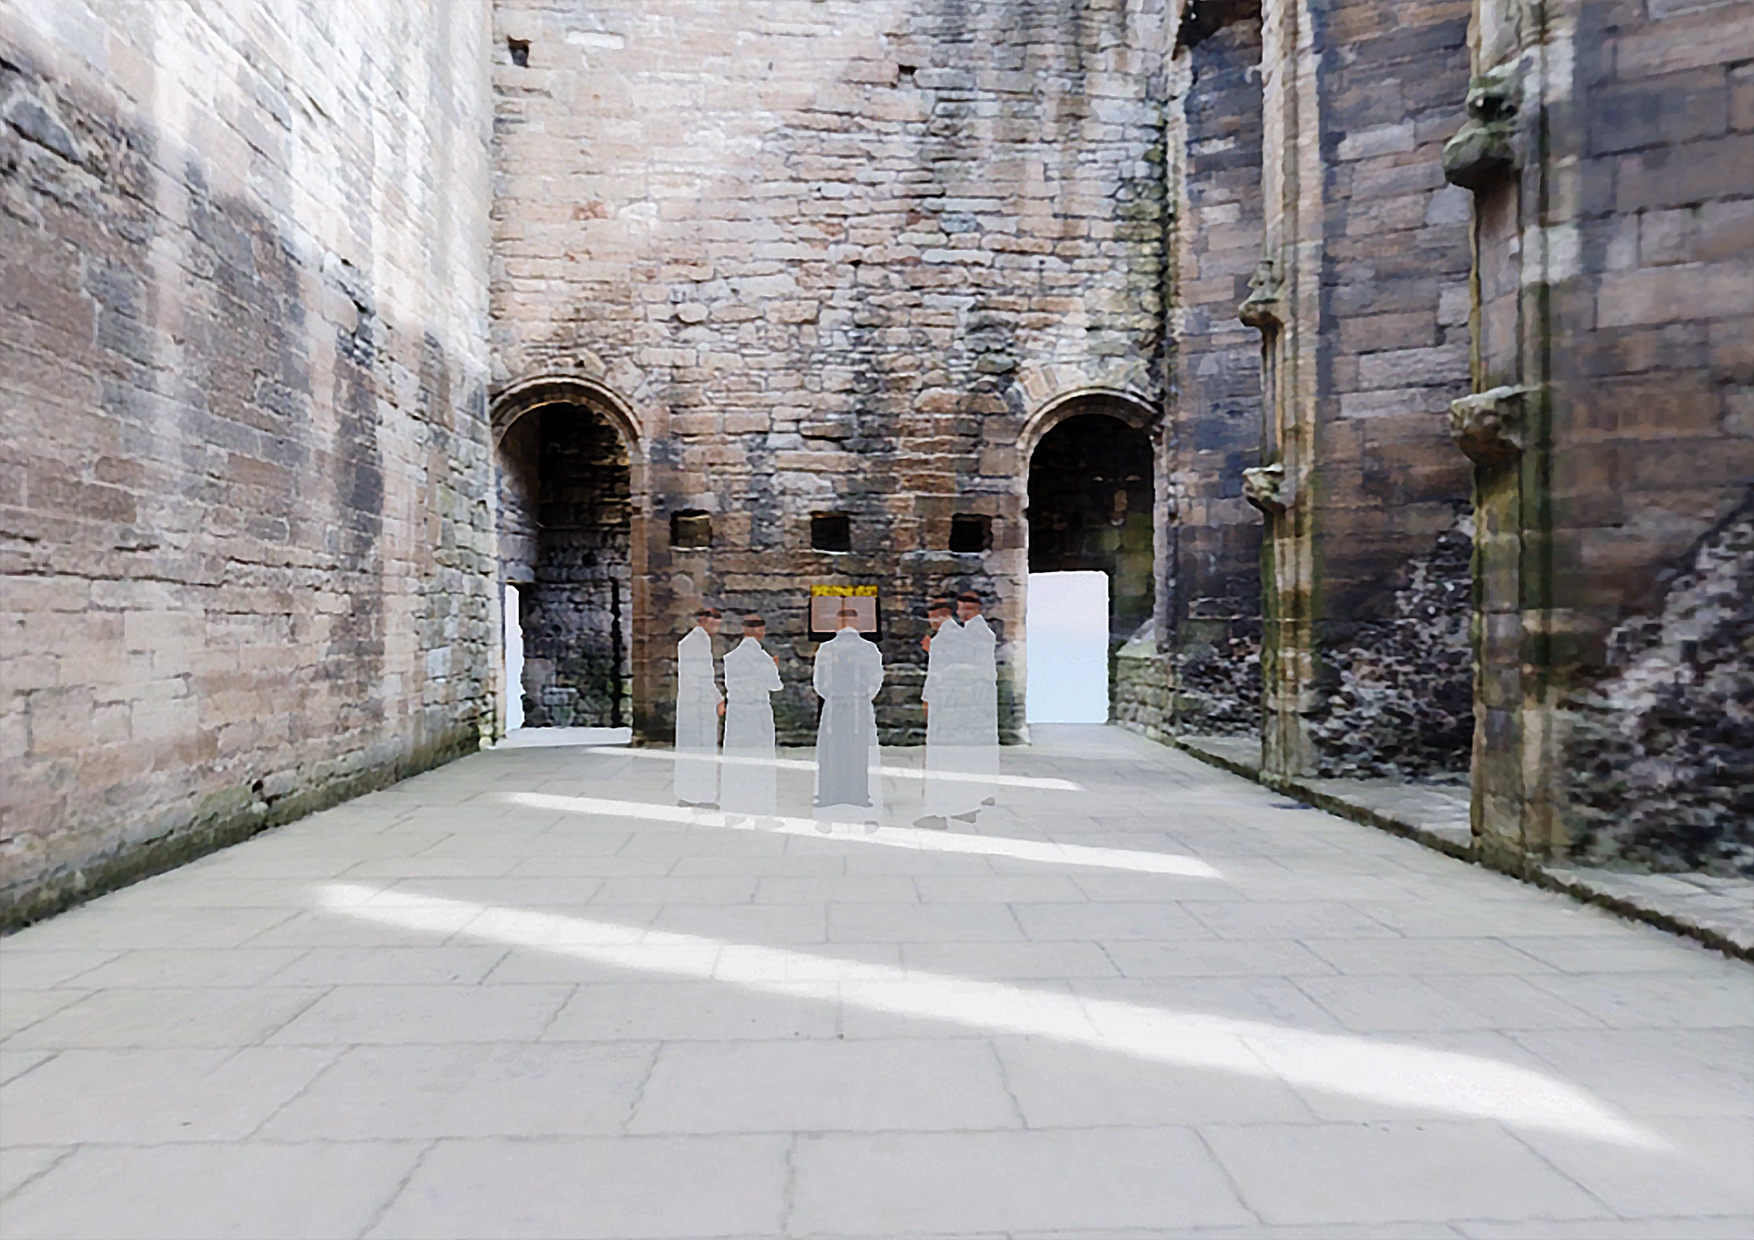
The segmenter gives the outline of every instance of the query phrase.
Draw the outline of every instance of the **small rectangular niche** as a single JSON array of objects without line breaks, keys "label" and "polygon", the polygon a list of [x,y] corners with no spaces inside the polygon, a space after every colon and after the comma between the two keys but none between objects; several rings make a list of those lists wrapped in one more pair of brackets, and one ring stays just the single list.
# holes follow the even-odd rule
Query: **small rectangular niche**
[{"label": "small rectangular niche", "polygon": [[948,550],[954,553],[978,553],[990,550],[992,546],[992,518],[986,515],[972,514],[956,514],[952,518]]},{"label": "small rectangular niche", "polygon": [[513,38],[507,38],[507,45],[512,65],[519,67],[528,67],[529,50],[530,44],[528,40]]},{"label": "small rectangular niche", "polygon": [[711,546],[711,516],[702,510],[684,510],[672,513],[670,519],[670,544],[673,549],[705,549]]},{"label": "small rectangular niche", "polygon": [[850,519],[846,513],[812,514],[811,521],[811,545],[816,550],[832,552],[847,552],[851,550]]}]

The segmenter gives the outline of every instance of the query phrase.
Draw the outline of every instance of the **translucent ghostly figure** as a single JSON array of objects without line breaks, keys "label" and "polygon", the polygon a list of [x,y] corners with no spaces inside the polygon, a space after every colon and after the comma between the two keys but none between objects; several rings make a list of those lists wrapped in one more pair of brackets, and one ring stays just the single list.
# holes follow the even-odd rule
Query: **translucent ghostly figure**
[{"label": "translucent ghostly figure", "polygon": [[717,609],[703,608],[696,616],[696,626],[678,643],[678,667],[674,780],[675,796],[684,805],[714,805],[717,800],[718,717],[723,711],[724,698],[718,688],[714,672],[712,638],[723,622]]},{"label": "translucent ghostly figure", "polygon": [[840,611],[836,636],[818,648],[812,684],[823,701],[818,737],[816,806],[823,810],[852,808],[857,819],[875,822],[882,811],[880,761],[873,701],[882,684],[884,674],[880,650],[856,631],[857,613],[850,608]]},{"label": "translucent ghostly figure", "polygon": [[970,694],[966,682],[970,677],[960,674],[957,641],[962,628],[952,616],[952,602],[940,597],[929,604],[927,618],[933,632],[922,641],[928,653],[927,673],[921,695],[926,710],[926,742],[924,796],[924,815],[915,825],[941,828],[947,826],[945,819],[978,806],[978,798],[970,802],[967,797],[968,784],[956,778],[968,763],[955,742]]},{"label": "translucent ghostly figure", "polygon": [[726,655],[723,662],[727,704],[723,742],[725,759],[721,776],[721,809],[731,816],[772,816],[776,814],[777,792],[775,733],[770,694],[782,688],[775,657],[764,650],[765,624],[760,616],[750,615],[743,619],[743,641]]},{"label": "translucent ghostly figure", "polygon": [[956,602],[960,624],[944,618],[930,644],[926,691],[928,727],[926,814],[916,825],[935,827],[947,826],[946,817],[973,822],[981,806],[994,804],[998,771],[996,637],[982,616],[979,596],[963,593]]},{"label": "translucent ghostly figure", "polygon": [[968,772],[978,778],[969,783],[970,795],[980,805],[995,805],[999,764],[996,656],[996,635],[981,613],[982,603],[978,595],[964,592],[958,599],[958,616],[962,626],[957,645],[959,663],[965,660],[971,697],[969,718],[970,730],[966,738]]}]

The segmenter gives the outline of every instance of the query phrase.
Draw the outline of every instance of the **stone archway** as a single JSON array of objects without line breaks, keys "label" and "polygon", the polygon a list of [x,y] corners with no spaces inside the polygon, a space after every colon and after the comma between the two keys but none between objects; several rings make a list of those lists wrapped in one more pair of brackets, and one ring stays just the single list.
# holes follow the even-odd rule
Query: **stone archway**
[{"label": "stone archway", "polygon": [[519,589],[524,659],[522,685],[503,685],[506,702],[514,692],[521,696],[526,726],[636,726],[640,711],[634,676],[642,655],[644,470],[639,431],[628,404],[607,388],[569,377],[541,376],[506,389],[493,406],[500,583]]},{"label": "stone archway", "polygon": [[1144,401],[1130,392],[1087,388],[1045,403],[1026,423],[1019,445],[1025,472],[1026,510],[1026,573],[1095,569],[1109,576],[1109,718],[1126,723],[1158,709],[1155,689],[1145,695],[1154,700],[1139,704],[1138,676],[1121,675],[1120,654],[1136,645],[1149,665],[1143,672],[1153,685],[1160,679],[1153,624],[1162,594],[1162,510],[1164,489],[1156,433],[1161,422]]}]

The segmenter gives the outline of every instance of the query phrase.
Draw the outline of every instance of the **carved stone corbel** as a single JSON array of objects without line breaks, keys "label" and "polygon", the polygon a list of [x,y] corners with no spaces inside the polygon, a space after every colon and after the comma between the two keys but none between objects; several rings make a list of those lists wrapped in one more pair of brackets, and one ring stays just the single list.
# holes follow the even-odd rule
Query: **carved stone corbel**
[{"label": "carved stone corbel", "polygon": [[1273,259],[1263,258],[1249,282],[1250,294],[1238,307],[1237,316],[1245,325],[1264,332],[1275,330],[1283,325],[1280,297],[1283,283]]},{"label": "carved stone corbel", "polygon": [[1523,432],[1522,405],[1527,389],[1519,385],[1505,385],[1457,399],[1450,404],[1450,432],[1459,448],[1477,465],[1490,467],[1515,459],[1523,451]]},{"label": "carved stone corbel", "polygon": [[1283,463],[1273,463],[1268,465],[1243,469],[1242,486],[1244,497],[1249,503],[1265,514],[1283,514],[1295,501],[1294,486],[1288,481]]},{"label": "carved stone corbel", "polygon": [[1476,193],[1522,165],[1517,140],[1523,73],[1520,59],[1494,68],[1472,78],[1466,100],[1467,120],[1442,149],[1442,163],[1446,180]]}]

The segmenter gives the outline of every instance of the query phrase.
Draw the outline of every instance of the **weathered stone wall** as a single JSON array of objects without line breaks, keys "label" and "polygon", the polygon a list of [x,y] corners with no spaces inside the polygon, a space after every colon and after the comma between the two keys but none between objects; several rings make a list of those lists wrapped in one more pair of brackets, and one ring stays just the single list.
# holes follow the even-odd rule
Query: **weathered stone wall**
[{"label": "weathered stone wall", "polygon": [[1323,149],[1331,153],[1325,220],[1323,392],[1317,414],[1317,478],[1311,495],[1320,556],[1314,632],[1318,676],[1308,722],[1320,774],[1464,772],[1472,724],[1469,613],[1468,469],[1449,442],[1444,421],[1450,401],[1469,390],[1469,198],[1441,176],[1440,147],[1460,126],[1468,76],[1467,3],[1456,0],[1381,0],[1335,7],[1324,29],[1332,47],[1321,80]]},{"label": "weathered stone wall", "polygon": [[1441,773],[1466,769],[1468,469],[1449,444],[1444,418],[1449,401],[1468,390],[1469,199],[1444,181],[1438,151],[1460,124],[1468,76],[1467,5],[1456,0],[1372,0],[1361,4],[1270,4],[1266,23],[1268,252],[1283,328],[1271,332],[1269,455],[1285,472],[1269,525],[1265,668],[1268,765],[1279,772],[1336,775]]},{"label": "weathered stone wall", "polygon": [[486,406],[487,29],[483,8],[402,3],[34,4],[0,0],[0,563],[0,768],[0,915],[15,920],[472,748],[493,725],[490,670],[496,643]]},{"label": "weathered stone wall", "polygon": [[1747,725],[1754,659],[1748,643],[1746,513],[1754,487],[1754,81],[1754,5],[1740,3],[1554,4],[1541,13],[1503,0],[1478,0],[1474,22],[1475,68],[1498,83],[1475,107],[1487,132],[1502,130],[1507,166],[1486,172],[1452,152],[1452,174],[1473,184],[1480,239],[1479,391],[1509,390],[1499,407],[1506,449],[1476,470],[1482,532],[1480,721],[1475,740],[1476,829],[1487,847],[1513,857],[1581,852],[1654,866],[1750,867],[1747,789],[1754,734]]},{"label": "weathered stone wall", "polygon": [[[766,614],[786,688],[774,699],[782,739],[808,739],[816,720],[804,602],[813,581],[873,582],[881,586],[889,680],[878,707],[887,739],[918,738],[924,600],[943,590],[978,588],[1007,640],[1021,624],[1027,427],[1063,396],[1093,389],[1113,392],[1151,414],[1162,405],[1166,4],[1157,0],[753,0],[508,0],[496,7],[496,248],[493,312],[496,383],[510,386],[537,374],[577,374],[619,395],[632,408],[643,484],[632,499],[646,569],[634,576],[634,726],[643,737],[667,735],[676,643],[701,600]],[[668,516],[679,509],[711,514],[713,546],[703,551],[671,549]],[[992,518],[991,550],[952,553],[948,535],[958,513]],[[850,551],[812,550],[809,518],[819,512],[850,517]],[[1020,731],[1017,646],[1001,648],[1005,732]]]},{"label": "weathered stone wall", "polygon": [[1160,645],[1174,684],[1168,727],[1187,734],[1251,734],[1259,731],[1261,525],[1259,515],[1242,496],[1242,471],[1261,462],[1261,349],[1259,335],[1236,317],[1262,253],[1262,115],[1260,4],[1202,4],[1182,21],[1175,59],[1180,151],[1171,304],[1175,351],[1169,442],[1171,568]]}]

